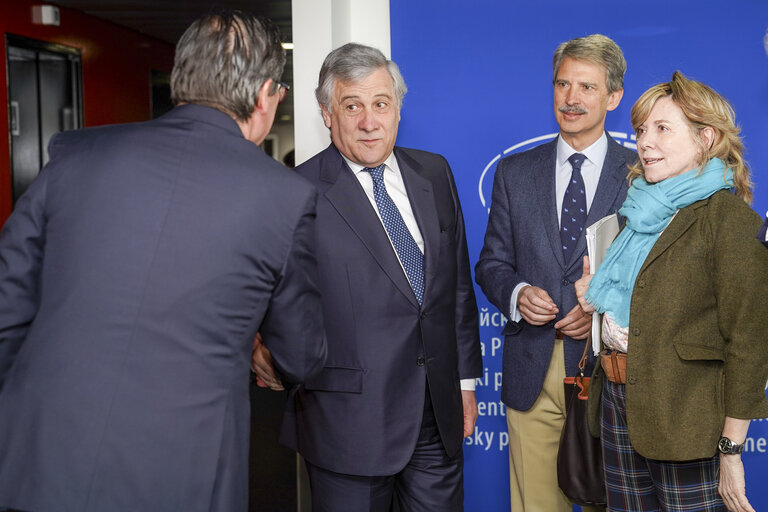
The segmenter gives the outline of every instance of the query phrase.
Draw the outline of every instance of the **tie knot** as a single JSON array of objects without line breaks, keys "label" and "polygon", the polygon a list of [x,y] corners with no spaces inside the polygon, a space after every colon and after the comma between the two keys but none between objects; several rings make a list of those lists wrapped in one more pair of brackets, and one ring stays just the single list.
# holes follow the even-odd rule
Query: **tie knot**
[{"label": "tie knot", "polygon": [[382,164],[373,168],[368,167],[364,167],[362,171],[370,173],[374,182],[383,181],[383,175],[385,164]]},{"label": "tie knot", "polygon": [[568,159],[572,166],[573,171],[580,172],[582,165],[586,158],[584,154],[578,153],[573,153]]}]

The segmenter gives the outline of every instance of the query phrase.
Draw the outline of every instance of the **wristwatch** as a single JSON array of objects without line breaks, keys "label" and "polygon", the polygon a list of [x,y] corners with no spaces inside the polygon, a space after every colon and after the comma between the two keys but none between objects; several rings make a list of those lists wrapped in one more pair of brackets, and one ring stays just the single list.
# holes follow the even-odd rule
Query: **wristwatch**
[{"label": "wristwatch", "polygon": [[721,453],[726,454],[740,454],[744,451],[745,443],[737,444],[727,437],[723,436],[719,440],[718,445],[718,449]]}]

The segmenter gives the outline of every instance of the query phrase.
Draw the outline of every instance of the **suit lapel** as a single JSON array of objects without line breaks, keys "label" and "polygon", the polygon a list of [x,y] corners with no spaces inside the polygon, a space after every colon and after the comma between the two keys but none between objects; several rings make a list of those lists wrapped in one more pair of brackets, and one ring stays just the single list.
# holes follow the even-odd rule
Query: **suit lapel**
[{"label": "suit lapel", "polygon": [[537,169],[535,173],[535,182],[539,215],[542,220],[555,257],[561,268],[565,267],[557,213],[556,191],[555,180],[557,138],[552,142],[548,143],[551,147],[544,154],[537,164]]},{"label": "suit lapel", "polygon": [[[612,207],[615,203],[625,181],[628,172],[627,163],[620,150],[621,146],[608,135],[608,147],[593,201],[588,212],[585,229],[607,215],[611,214]],[[581,265],[581,255],[586,249],[586,236],[581,236],[575,248],[572,260],[566,263],[568,269],[577,264]]]},{"label": "suit lapel", "polygon": [[438,270],[439,236],[440,228],[435,201],[432,184],[429,180],[423,177],[423,167],[407,155],[405,151],[399,148],[395,148],[395,153],[408,195],[413,213],[424,241],[424,257],[425,289],[423,303],[430,295],[430,290]]},{"label": "suit lapel", "polygon": [[418,308],[418,303],[380,220],[359,182],[336,149],[332,147],[326,150],[326,157],[321,161],[320,179],[333,184],[325,192],[326,198],[365,246],[382,269],[389,277],[397,288]]}]

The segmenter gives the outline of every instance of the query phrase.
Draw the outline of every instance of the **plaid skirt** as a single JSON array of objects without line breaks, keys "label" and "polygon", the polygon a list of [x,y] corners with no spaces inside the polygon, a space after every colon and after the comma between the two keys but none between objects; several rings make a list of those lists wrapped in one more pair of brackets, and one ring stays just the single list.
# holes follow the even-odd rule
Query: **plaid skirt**
[{"label": "plaid skirt", "polygon": [[613,383],[604,378],[602,394],[601,434],[607,494],[607,508],[611,512],[725,512],[726,508],[718,492],[719,472],[719,457],[683,462],[670,462],[647,459],[636,452],[630,443],[626,420],[625,397],[625,385]]}]

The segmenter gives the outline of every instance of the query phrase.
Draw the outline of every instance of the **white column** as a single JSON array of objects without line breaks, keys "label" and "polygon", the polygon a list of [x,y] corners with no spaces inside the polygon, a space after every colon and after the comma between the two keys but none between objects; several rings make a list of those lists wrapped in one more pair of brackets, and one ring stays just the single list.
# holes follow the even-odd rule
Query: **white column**
[{"label": "white column", "polygon": [[325,57],[332,50],[348,42],[357,42],[376,47],[389,57],[391,52],[390,35],[389,0],[292,0],[294,82],[293,86],[294,104],[294,124],[296,164],[302,163],[326,147],[330,143],[329,132],[323,122],[314,94],[320,68]]}]

